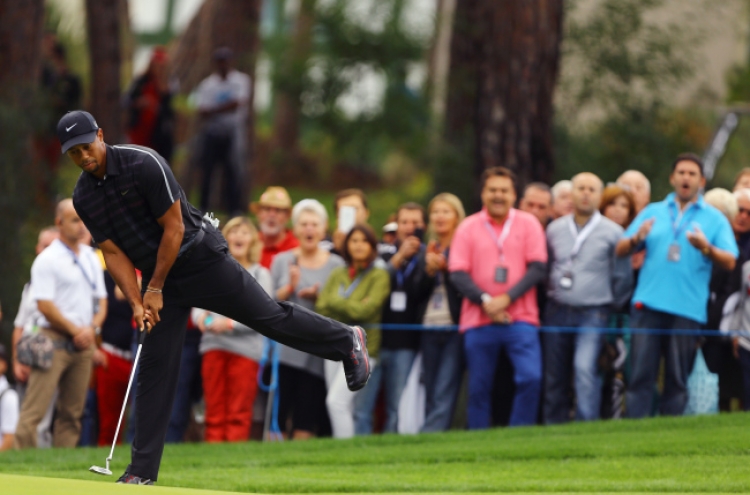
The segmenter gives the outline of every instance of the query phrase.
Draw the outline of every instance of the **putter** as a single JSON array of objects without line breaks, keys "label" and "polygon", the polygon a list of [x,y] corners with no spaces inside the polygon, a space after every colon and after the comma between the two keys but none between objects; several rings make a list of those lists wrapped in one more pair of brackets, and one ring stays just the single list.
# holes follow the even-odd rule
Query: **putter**
[{"label": "putter", "polygon": [[142,329],[140,332],[138,346],[127,388],[113,441],[109,456],[105,459],[106,467],[102,467],[93,465],[89,469],[91,472],[102,475],[111,476],[110,463],[113,457],[116,442],[119,436],[119,431],[128,400],[129,394],[133,381],[142,347],[147,331]]}]

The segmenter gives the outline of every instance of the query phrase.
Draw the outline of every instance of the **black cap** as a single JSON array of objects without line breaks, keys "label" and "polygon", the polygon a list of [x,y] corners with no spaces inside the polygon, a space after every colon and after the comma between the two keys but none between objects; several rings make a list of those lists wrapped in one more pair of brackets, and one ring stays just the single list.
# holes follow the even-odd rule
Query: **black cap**
[{"label": "black cap", "polygon": [[57,125],[57,134],[62,147],[62,154],[66,153],[68,149],[78,144],[91,143],[96,139],[97,132],[99,128],[95,120],[91,114],[81,110],[67,112],[60,120]]},{"label": "black cap", "polygon": [[0,360],[5,360],[7,363],[8,359],[5,346],[2,344],[0,344]]}]

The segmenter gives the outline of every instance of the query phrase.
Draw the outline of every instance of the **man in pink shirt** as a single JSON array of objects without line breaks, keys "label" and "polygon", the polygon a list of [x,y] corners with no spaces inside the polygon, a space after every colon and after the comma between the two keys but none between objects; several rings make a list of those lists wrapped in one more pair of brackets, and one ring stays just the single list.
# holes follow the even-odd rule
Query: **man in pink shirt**
[{"label": "man in pink shirt", "polygon": [[504,348],[513,365],[516,390],[510,420],[510,426],[533,424],[537,416],[542,379],[540,346],[538,334],[539,312],[536,297],[536,285],[545,278],[547,258],[546,239],[540,223],[533,215],[513,208],[516,198],[514,174],[504,167],[486,169],[482,177],[482,211],[466,218],[458,228],[451,245],[449,265],[452,281],[464,297],[459,324],[460,330],[465,333],[465,352],[469,373],[468,421],[470,430],[490,427],[492,384],[499,352]]}]

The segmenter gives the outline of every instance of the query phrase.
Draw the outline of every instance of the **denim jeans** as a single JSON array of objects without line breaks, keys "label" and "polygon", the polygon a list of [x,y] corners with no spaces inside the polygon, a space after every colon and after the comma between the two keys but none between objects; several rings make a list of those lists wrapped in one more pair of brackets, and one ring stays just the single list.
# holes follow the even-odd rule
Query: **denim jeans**
[{"label": "denim jeans", "polygon": [[[697,338],[693,336],[679,335],[659,335],[639,333],[635,330],[632,335],[631,354],[632,373],[626,396],[626,415],[631,418],[639,418],[647,416],[651,413],[655,386],[659,369],[660,356],[664,354],[665,362],[664,390],[661,397],[660,410],[661,415],[682,415],[688,400],[687,381],[695,355]],[[694,320],[667,313],[644,308],[639,309],[634,306],[631,312],[631,329],[652,329],[671,330],[675,329],[696,330],[701,328],[701,324]]]},{"label": "denim jeans", "polygon": [[371,375],[365,387],[354,395],[354,409],[353,411],[355,435],[370,435],[373,431],[373,415],[382,381],[382,368],[380,364],[380,356],[375,361],[371,360],[373,368]]},{"label": "denim jeans", "polygon": [[[363,408],[371,403],[373,410],[379,389],[379,381],[384,387],[386,415],[383,433],[398,433],[398,413],[399,403],[416,355],[416,351],[409,349],[386,349],[380,348],[378,359],[381,376],[374,381],[372,375],[368,384],[359,395],[365,396],[355,398],[355,434],[367,434],[372,432],[371,419],[370,413],[370,427],[366,428],[364,419],[361,430],[359,425],[357,404],[361,404]],[[377,368],[372,371],[375,374]]]},{"label": "denim jeans", "polygon": [[461,383],[463,367],[463,335],[457,332],[433,331],[423,333],[421,339],[422,365],[422,378],[425,388],[426,401],[425,408],[425,421],[422,427],[421,432],[437,432],[447,430],[451,424],[453,413]]},{"label": "denim jeans", "polygon": [[516,322],[509,325],[490,325],[469,329],[464,336],[465,357],[469,374],[468,425],[469,429],[489,428],[491,419],[491,398],[492,388],[498,356],[501,350],[505,349],[513,365],[516,390],[509,425],[514,426],[535,424],[538,411],[542,379],[540,342],[537,327],[524,322]]},{"label": "denim jeans", "polygon": [[597,420],[600,415],[602,380],[598,362],[604,339],[603,334],[598,331],[607,327],[609,312],[608,306],[575,307],[559,304],[550,300],[547,305],[545,315],[545,325],[550,326],[580,328],[579,332],[575,333],[551,331],[544,334],[544,393],[543,416],[545,424],[554,424],[569,421],[571,371],[573,371],[576,402],[576,420]]}]

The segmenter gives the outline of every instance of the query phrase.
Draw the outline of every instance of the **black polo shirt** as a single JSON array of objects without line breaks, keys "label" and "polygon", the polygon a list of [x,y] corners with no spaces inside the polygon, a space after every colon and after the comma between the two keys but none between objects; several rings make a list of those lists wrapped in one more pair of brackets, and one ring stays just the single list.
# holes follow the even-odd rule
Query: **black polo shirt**
[{"label": "black polo shirt", "polygon": [[163,231],[157,222],[179,198],[185,230],[182,245],[189,243],[201,228],[202,218],[200,211],[188,203],[184,192],[176,180],[165,159],[150,148],[134,145],[106,145],[106,174],[102,180],[87,172],[82,172],[74,189],[73,200],[75,209],[97,243],[110,239],[123,251],[138,269],[149,272],[154,269]]}]

